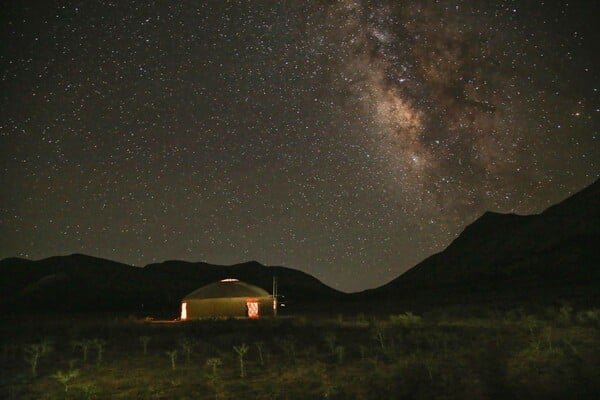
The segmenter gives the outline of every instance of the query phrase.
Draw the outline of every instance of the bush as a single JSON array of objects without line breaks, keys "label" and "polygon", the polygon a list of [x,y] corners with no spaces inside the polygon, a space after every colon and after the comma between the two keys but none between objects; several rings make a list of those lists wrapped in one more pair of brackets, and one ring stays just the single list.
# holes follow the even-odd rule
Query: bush
[{"label": "bush", "polygon": [[389,318],[390,323],[394,325],[409,326],[413,326],[418,325],[422,323],[422,317],[421,317],[410,312],[405,312],[407,313],[396,315],[390,315]]},{"label": "bush", "polygon": [[567,326],[571,324],[572,320],[573,313],[573,309],[572,307],[568,305],[564,305],[558,310],[558,314],[556,318],[557,323],[561,325],[562,326]]},{"label": "bush", "polygon": [[600,309],[591,309],[587,310],[584,310],[577,313],[575,317],[575,321],[580,325],[589,326],[593,327],[600,328]]}]

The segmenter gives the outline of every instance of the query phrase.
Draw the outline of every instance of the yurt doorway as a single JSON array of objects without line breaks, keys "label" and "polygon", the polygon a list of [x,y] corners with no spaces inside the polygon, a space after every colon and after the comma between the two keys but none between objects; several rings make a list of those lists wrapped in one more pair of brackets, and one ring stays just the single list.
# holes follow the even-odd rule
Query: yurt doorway
[{"label": "yurt doorway", "polygon": [[248,317],[252,319],[256,319],[259,318],[259,304],[258,299],[247,299],[246,305],[247,309]]}]

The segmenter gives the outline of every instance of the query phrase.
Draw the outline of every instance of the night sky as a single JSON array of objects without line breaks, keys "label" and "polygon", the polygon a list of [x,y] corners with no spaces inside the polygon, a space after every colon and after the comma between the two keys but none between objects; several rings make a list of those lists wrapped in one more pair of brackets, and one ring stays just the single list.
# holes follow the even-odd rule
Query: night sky
[{"label": "night sky", "polygon": [[596,180],[600,173],[598,133],[600,109],[598,2],[522,1],[209,1],[114,1],[57,2],[7,1],[1,6],[0,257],[19,256],[33,259],[78,252],[138,265],[172,259],[228,264],[252,260],[300,269],[343,291],[357,290],[384,284],[428,256],[445,248],[469,223],[488,210],[524,214],[537,213]]}]

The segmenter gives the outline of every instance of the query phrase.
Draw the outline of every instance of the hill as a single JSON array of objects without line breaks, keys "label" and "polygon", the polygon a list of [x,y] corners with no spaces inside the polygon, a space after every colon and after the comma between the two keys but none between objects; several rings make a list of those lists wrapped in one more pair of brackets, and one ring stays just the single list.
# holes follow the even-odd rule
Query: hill
[{"label": "hill", "polygon": [[343,295],[306,273],[285,267],[266,267],[257,262],[250,262],[228,266],[178,261],[169,261],[140,268],[104,259],[77,254],[66,256],[58,256],[36,261],[16,258],[10,258],[0,261],[0,311],[7,313],[27,312],[34,313],[91,311],[96,312],[113,311],[144,313],[158,312],[176,316],[183,296],[201,286],[224,278],[233,277],[250,282],[271,292],[272,278],[276,274],[279,284],[279,293],[283,295],[287,306],[293,309],[302,304],[329,301]]},{"label": "hill", "polygon": [[402,309],[421,309],[451,305],[494,304],[505,307],[517,304],[558,304],[565,302],[595,307],[600,306],[600,254],[597,249],[600,239],[600,181],[539,214],[526,216],[488,212],[472,223],[443,251],[430,257],[392,281],[378,288],[348,295],[332,289],[306,273],[285,267],[268,267],[254,261],[228,266],[178,261],[167,261],[140,268],[112,261],[79,254],[53,257],[37,261],[15,258],[0,260],[0,313],[22,312],[37,313],[95,311],[118,311],[150,314],[155,311],[176,317],[181,297],[199,287],[224,278],[233,277],[255,284],[270,292],[273,274],[279,277],[279,294],[283,294],[290,311],[307,309],[349,313],[363,311],[391,312]]},{"label": "hill", "polygon": [[564,302],[600,305],[600,254],[597,248],[600,241],[600,180],[540,214],[525,216],[487,212],[469,226],[443,251],[428,258],[384,286],[353,295],[353,299],[358,302],[370,301],[378,304],[382,301],[388,306],[462,304],[470,304],[478,302],[505,304],[516,303],[557,303]]}]

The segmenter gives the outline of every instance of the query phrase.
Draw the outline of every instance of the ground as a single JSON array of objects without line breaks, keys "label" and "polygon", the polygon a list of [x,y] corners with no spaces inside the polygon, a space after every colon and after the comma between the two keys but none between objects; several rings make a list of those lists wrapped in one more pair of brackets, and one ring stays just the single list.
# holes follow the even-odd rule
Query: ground
[{"label": "ground", "polygon": [[11,399],[266,399],[503,399],[522,398],[535,399],[594,398],[600,391],[600,310],[576,310],[563,306],[532,314],[519,310],[501,312],[485,310],[474,315],[455,315],[441,311],[418,315],[408,313],[373,317],[362,315],[344,316],[293,316],[255,320],[208,320],[164,324],[147,322],[143,318],[114,316],[6,317],[0,329],[2,344],[0,396]]}]

